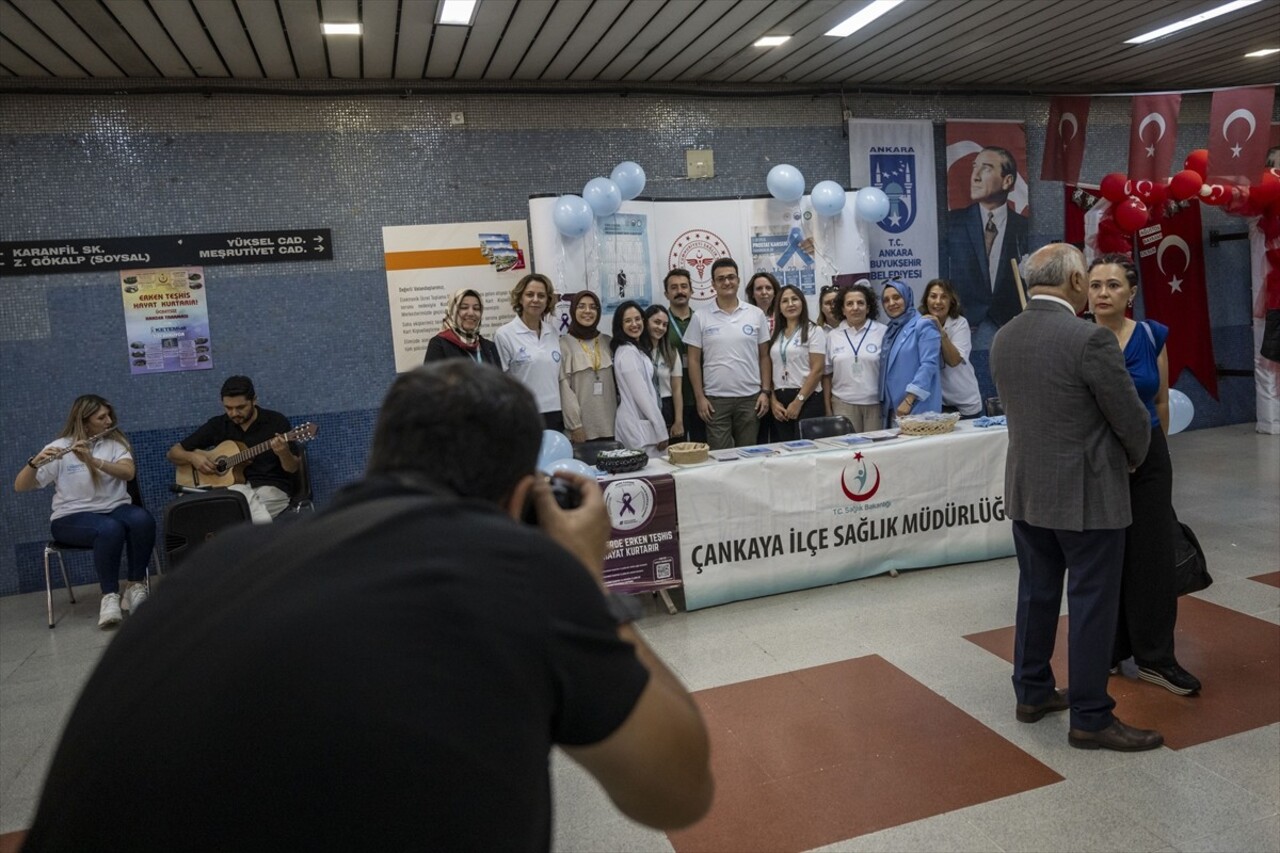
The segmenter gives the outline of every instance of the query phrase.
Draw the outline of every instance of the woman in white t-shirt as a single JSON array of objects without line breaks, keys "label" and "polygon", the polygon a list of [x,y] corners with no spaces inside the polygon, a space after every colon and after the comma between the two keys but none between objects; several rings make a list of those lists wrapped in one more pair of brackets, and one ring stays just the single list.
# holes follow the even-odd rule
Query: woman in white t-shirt
[{"label": "woman in white t-shirt", "polygon": [[981,396],[974,368],[970,361],[971,346],[971,331],[967,320],[963,316],[959,298],[950,282],[944,279],[934,279],[927,284],[920,306],[920,315],[935,322],[941,334],[941,357],[942,361],[941,380],[943,411],[957,411],[964,417],[975,417],[982,412]]},{"label": "woman in white t-shirt", "polygon": [[[134,478],[136,470],[129,441],[117,427],[113,409],[105,399],[96,395],[84,395],[75,400],[65,425],[57,438],[28,460],[15,478],[14,491],[24,492],[54,484],[50,530],[53,539],[68,546],[92,548],[102,594],[98,627],[110,628],[122,621],[122,607],[133,612],[147,597],[146,570],[155,542],[155,520],[145,508],[132,504],[125,483]],[[122,598],[119,580],[119,563],[127,544],[129,581]]]},{"label": "woman in white t-shirt", "polygon": [[556,294],[549,278],[540,274],[529,274],[520,279],[510,294],[512,307],[516,314],[515,318],[497,330],[494,338],[503,370],[518,380],[531,391],[542,415],[545,429],[563,431],[565,427],[560,393],[560,367],[562,356],[558,334],[548,318],[556,301]]},{"label": "woman in white t-shirt", "polygon": [[784,285],[777,295],[777,319],[770,343],[770,354],[772,362],[773,392],[771,403],[775,441],[791,441],[798,438],[798,422],[803,419],[824,416],[824,402],[817,392],[823,376],[826,357],[826,333],[809,319],[807,302],[801,290],[793,285]]},{"label": "woman in white t-shirt", "polygon": [[[663,306],[654,304],[645,309],[644,316],[652,347],[651,354],[657,376],[663,416],[671,438],[684,435],[682,395],[683,391],[683,368],[679,353],[668,337],[670,322],[668,310]],[[676,405],[677,401],[681,401],[681,405]]]},{"label": "woman in white t-shirt", "polygon": [[878,309],[874,293],[867,284],[858,283],[842,287],[835,302],[844,319],[838,327],[827,334],[827,367],[831,374],[827,408],[830,414],[848,417],[856,433],[883,429],[880,380],[881,349],[886,327],[877,321]]}]

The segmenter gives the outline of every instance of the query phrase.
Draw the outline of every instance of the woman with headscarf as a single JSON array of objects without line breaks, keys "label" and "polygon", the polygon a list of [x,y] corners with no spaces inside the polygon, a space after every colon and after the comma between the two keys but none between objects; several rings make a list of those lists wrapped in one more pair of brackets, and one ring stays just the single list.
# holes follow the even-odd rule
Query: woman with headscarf
[{"label": "woman with headscarf", "polygon": [[495,344],[481,335],[480,328],[483,311],[483,302],[478,292],[472,289],[464,288],[456,291],[450,296],[444,318],[442,331],[429,341],[423,363],[450,358],[469,358],[478,363],[500,367],[499,357]]},{"label": "woman with headscarf", "polygon": [[584,289],[573,296],[570,305],[570,323],[566,334],[560,338],[560,395],[565,428],[572,442],[580,444],[586,441],[613,438],[617,405],[609,335],[600,333],[597,327],[601,312],[599,298],[592,292]]},{"label": "woman with headscarf", "polygon": [[669,433],[661,410],[657,376],[651,356],[652,342],[646,327],[643,311],[635,301],[626,301],[616,309],[613,319],[613,335],[610,345],[613,350],[613,367],[620,398],[617,416],[616,437],[626,448],[646,451],[650,457],[657,457],[668,445]]},{"label": "woman with headscarf", "polygon": [[936,323],[920,316],[915,306],[912,289],[903,281],[891,280],[884,285],[881,300],[887,323],[882,345],[881,368],[881,398],[886,426],[892,426],[895,419],[911,414],[941,411],[942,400],[940,374],[941,337]]}]

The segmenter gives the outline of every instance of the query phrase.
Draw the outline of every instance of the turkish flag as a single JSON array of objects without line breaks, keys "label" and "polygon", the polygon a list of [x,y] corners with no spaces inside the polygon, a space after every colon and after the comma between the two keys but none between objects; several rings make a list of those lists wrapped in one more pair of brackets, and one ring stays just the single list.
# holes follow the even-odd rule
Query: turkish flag
[{"label": "turkish flag", "polygon": [[1132,98],[1128,175],[1130,180],[1150,180],[1156,182],[1166,181],[1171,176],[1181,98],[1181,94],[1161,94],[1157,95],[1140,95]]},{"label": "turkish flag", "polygon": [[1200,204],[1191,204],[1168,217],[1164,209],[1155,211],[1151,223],[1138,231],[1138,262],[1146,316],[1167,325],[1170,331],[1167,344],[1169,386],[1173,386],[1184,368],[1190,370],[1213,397],[1218,398],[1216,367],[1213,354],[1206,287]]},{"label": "turkish flag", "polygon": [[1244,187],[1256,183],[1264,167],[1269,140],[1269,125],[1274,97],[1274,86],[1223,90],[1214,93],[1211,103],[1208,174],[1209,180],[1227,181]]},{"label": "turkish flag", "polygon": [[1086,130],[1091,97],[1051,97],[1040,180],[1061,181],[1072,185],[1078,181],[1084,154]]}]

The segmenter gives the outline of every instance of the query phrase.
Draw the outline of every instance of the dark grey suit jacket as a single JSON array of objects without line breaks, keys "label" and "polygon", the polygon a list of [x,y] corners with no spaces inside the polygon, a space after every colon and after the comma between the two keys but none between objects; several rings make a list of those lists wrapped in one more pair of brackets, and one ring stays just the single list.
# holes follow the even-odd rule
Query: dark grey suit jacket
[{"label": "dark grey suit jacket", "polygon": [[1078,318],[1058,302],[1032,299],[1027,309],[999,330],[990,350],[990,368],[1008,420],[1009,442],[1006,466],[1005,501],[1008,517],[1040,527],[1073,531],[1126,528],[1131,522],[1128,469],[1143,462],[1150,442],[1149,415],[1140,401],[1113,332]]}]

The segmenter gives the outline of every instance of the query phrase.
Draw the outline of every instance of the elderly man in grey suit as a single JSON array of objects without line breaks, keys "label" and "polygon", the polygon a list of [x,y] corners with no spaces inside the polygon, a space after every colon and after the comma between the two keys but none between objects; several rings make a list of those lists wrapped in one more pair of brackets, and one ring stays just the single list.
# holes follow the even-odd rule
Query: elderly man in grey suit
[{"label": "elderly man in grey suit", "polygon": [[[1136,751],[1156,748],[1164,742],[1159,732],[1131,728],[1111,714],[1115,704],[1106,687],[1117,617],[1125,531],[1131,521],[1127,474],[1144,459],[1150,438],[1149,418],[1136,393],[1114,335],[1075,316],[1087,304],[1087,275],[1083,255],[1071,245],[1053,244],[1036,251],[1027,262],[1025,279],[1032,295],[1026,310],[1006,324],[996,335],[990,354],[991,370],[1008,419],[1009,438],[1004,499],[1011,518],[1019,568],[1014,674],[1017,720],[1032,723],[1053,712],[1070,709],[1069,744],[1076,748]],[[1056,689],[1051,663],[1065,574],[1069,609],[1069,690]]]}]

